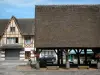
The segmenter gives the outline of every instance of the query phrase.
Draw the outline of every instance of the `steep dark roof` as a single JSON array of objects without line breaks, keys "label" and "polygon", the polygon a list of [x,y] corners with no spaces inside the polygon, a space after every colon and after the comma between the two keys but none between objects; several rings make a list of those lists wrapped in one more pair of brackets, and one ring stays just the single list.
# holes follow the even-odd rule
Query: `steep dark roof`
[{"label": "steep dark roof", "polygon": [[0,35],[2,35],[6,26],[7,26],[9,19],[0,19]]},{"label": "steep dark roof", "polygon": [[17,19],[19,27],[20,28],[23,35],[34,35],[34,19]]},{"label": "steep dark roof", "polygon": [[35,25],[35,47],[66,47],[100,47],[100,16],[100,5],[37,5],[35,9],[36,10]]},{"label": "steep dark roof", "polygon": [[[14,17],[17,23],[19,28],[21,31],[22,35],[34,35],[34,19],[17,19]],[[11,19],[0,19],[0,37],[2,35],[7,25],[10,20]]]}]

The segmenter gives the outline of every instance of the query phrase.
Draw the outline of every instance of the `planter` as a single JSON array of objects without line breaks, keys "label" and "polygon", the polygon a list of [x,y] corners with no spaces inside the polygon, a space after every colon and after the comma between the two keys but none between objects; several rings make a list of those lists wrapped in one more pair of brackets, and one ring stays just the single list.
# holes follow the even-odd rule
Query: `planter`
[{"label": "planter", "polygon": [[66,69],[69,69],[70,67],[70,62],[68,60],[66,63]]},{"label": "planter", "polygon": [[100,69],[100,62],[97,63],[97,68]]},{"label": "planter", "polygon": [[36,64],[36,69],[40,69],[40,66],[38,61]]}]

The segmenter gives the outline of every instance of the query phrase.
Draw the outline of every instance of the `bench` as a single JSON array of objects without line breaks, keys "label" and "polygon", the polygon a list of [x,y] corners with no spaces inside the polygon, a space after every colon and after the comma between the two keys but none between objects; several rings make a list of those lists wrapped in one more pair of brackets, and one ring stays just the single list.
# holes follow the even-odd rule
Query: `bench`
[{"label": "bench", "polygon": [[58,70],[59,68],[59,66],[47,66],[46,68],[50,70]]},{"label": "bench", "polygon": [[89,66],[78,66],[78,69],[89,69]]}]

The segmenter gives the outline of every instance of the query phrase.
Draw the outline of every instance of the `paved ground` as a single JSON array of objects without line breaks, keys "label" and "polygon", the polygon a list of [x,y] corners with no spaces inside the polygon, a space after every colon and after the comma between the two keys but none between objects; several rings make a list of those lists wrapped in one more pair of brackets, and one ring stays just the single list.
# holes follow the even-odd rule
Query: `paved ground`
[{"label": "paved ground", "polygon": [[21,64],[22,65],[23,63],[23,65],[27,62],[21,62],[13,61],[9,62],[11,61],[7,61],[5,62],[0,62],[0,75],[100,75],[100,70],[92,69],[86,70],[88,69],[82,70],[74,69],[64,70],[66,69],[52,70],[47,70],[44,68],[43,70],[43,68],[39,70],[36,70],[32,69],[28,66],[17,66]]}]

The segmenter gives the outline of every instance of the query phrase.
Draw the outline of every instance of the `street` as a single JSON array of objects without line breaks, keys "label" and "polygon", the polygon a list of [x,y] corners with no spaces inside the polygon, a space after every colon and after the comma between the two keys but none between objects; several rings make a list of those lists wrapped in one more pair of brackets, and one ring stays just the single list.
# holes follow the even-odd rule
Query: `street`
[{"label": "street", "polygon": [[[89,69],[81,70],[54,70],[56,71],[52,70],[40,70],[42,69],[38,70],[29,70],[30,68],[26,70],[24,69],[19,70],[21,69],[18,70],[16,67],[17,66],[20,64],[22,65],[22,63],[15,62],[17,63],[13,62],[12,63],[7,61],[8,62],[3,63],[5,62],[0,62],[0,75],[100,75],[100,70],[87,70]],[[23,62],[23,64],[24,64],[24,63]]]}]

